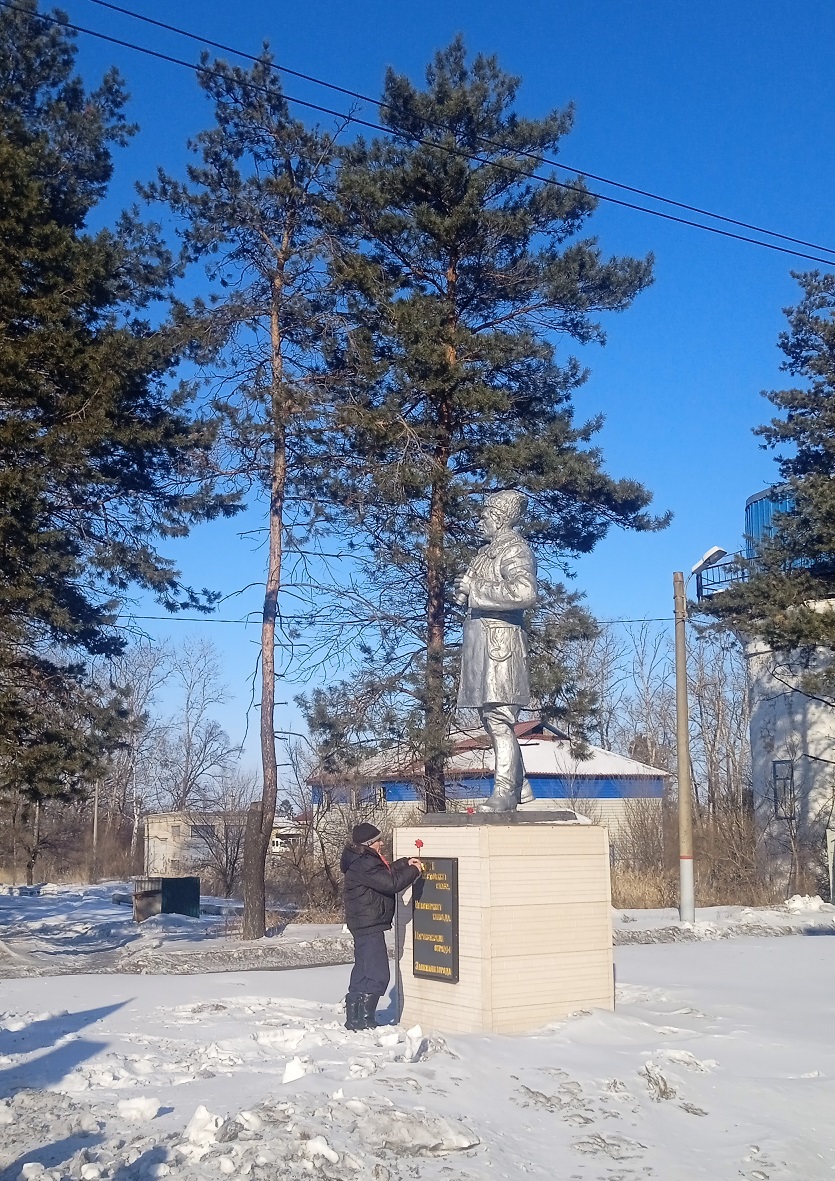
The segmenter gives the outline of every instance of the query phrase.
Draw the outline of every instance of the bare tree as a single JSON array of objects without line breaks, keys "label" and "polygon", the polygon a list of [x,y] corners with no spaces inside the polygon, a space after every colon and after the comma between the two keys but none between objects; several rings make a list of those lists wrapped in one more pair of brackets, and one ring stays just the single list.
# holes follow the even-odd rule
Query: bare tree
[{"label": "bare tree", "polygon": [[601,624],[593,638],[575,640],[568,655],[574,667],[577,681],[591,693],[596,704],[588,724],[590,736],[602,749],[612,750],[617,740],[617,723],[626,699],[629,683],[629,647],[623,636],[617,633],[612,625]]},{"label": "bare tree", "polygon": [[632,757],[671,773],[675,766],[675,702],[674,675],[670,639],[666,632],[644,623],[626,630],[629,649],[629,688],[621,697],[617,717],[612,726],[615,748]]},{"label": "bare tree", "polygon": [[[698,886],[703,899],[756,901],[768,890],[759,853],[763,832],[755,823],[752,794],[747,685],[743,648],[732,635],[707,628],[690,628],[688,655],[692,779],[695,787]],[[671,871],[675,858],[674,820],[676,767],[674,665],[669,630],[646,623],[626,629],[623,649],[613,642],[596,665],[594,652],[590,653],[587,676],[597,674],[601,692],[601,711],[612,748],[669,773],[668,786],[661,808],[654,802],[628,801],[618,839],[618,867],[625,863],[634,897],[655,906],[672,895]]]},{"label": "bare tree", "polygon": [[334,910],[341,906],[341,877],[339,863],[343,849],[350,840],[352,827],[361,822],[370,821],[382,829],[386,828],[386,804],[379,783],[361,775],[354,769],[342,772],[324,771],[318,754],[310,744],[295,742],[287,746],[292,776],[285,786],[287,804],[298,830],[299,840],[287,850],[277,867],[287,885],[310,910]]},{"label": "bare tree", "polygon": [[205,810],[188,812],[186,822],[190,824],[192,846],[195,850],[193,866],[208,882],[211,888],[225,897],[231,897],[240,885],[243,863],[246,816],[248,807],[257,794],[257,784],[255,778],[240,771],[223,774],[213,796],[205,801]]},{"label": "bare tree", "polygon": [[135,853],[151,754],[161,739],[164,723],[158,712],[159,693],[170,677],[174,661],[174,654],[170,645],[145,639],[127,649],[97,671],[100,679],[106,675],[121,690],[128,720],[125,740],[110,758],[107,773],[100,779],[98,797],[99,819],[105,840],[118,840],[123,825],[130,824],[131,854]]},{"label": "bare tree", "polygon": [[139,764],[142,792],[147,802],[162,810],[179,811],[196,806],[204,807],[218,791],[225,775],[230,771],[237,753],[229,737],[211,713],[226,700],[227,691],[221,677],[219,656],[213,645],[205,639],[189,639],[171,651],[165,688],[170,696],[170,711],[166,717],[157,719],[145,739]]},{"label": "bare tree", "polygon": [[746,669],[742,647],[731,633],[708,629],[692,628],[688,654],[688,688],[691,705],[691,752],[696,803],[712,817],[728,802],[743,805],[745,792],[750,791],[749,717]]}]

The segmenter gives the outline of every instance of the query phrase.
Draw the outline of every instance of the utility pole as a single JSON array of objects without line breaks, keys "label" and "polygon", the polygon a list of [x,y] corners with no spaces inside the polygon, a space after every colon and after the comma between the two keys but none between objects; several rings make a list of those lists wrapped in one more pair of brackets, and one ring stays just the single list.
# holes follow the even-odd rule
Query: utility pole
[{"label": "utility pole", "polygon": [[695,908],[693,854],[692,795],[690,767],[689,720],[686,654],[686,600],[684,574],[676,571],[673,576],[675,632],[675,665],[679,843],[679,908],[680,922],[695,922]]}]

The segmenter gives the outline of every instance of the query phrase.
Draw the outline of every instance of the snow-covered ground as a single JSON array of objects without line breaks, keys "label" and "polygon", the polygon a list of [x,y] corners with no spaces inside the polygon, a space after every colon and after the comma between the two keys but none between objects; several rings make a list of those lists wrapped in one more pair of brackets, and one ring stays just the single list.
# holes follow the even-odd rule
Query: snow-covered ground
[{"label": "snow-covered ground", "polygon": [[[112,896],[127,896],[131,887],[121,882],[73,887],[49,885],[36,897],[3,893],[10,888],[0,886],[0,978],[50,974],[99,973],[161,974],[304,966],[351,962],[352,943],[340,924],[320,925],[292,923],[281,927],[270,939],[248,944],[231,934],[225,915],[211,915],[195,919],[172,915],[158,916],[137,926],[129,906],[113,903]],[[835,907],[814,898],[798,896],[775,908],[722,907],[698,908],[696,924],[679,924],[676,910],[613,910],[614,940],[616,944],[701,941],[748,936],[771,936],[835,932]],[[224,900],[201,900],[221,904]]]},{"label": "snow-covered ground", "polygon": [[[0,1181],[22,1178],[141,1179],[165,1176],[189,1179],[314,1177],[382,1181],[538,1177],[569,1181],[732,1181],[817,1181],[835,1177],[834,939],[833,909],[805,899],[750,925],[792,925],[818,933],[774,938],[709,935],[709,925],[693,940],[617,947],[618,1007],[614,1013],[591,1011],[528,1036],[448,1036],[393,1027],[349,1035],[342,1026],[341,1000],[347,981],[347,966],[185,975],[72,974],[7,977],[0,986]],[[89,914],[68,898],[63,910],[52,895],[52,911],[32,909],[37,899],[1,899],[6,941],[62,939],[75,957]],[[623,927],[666,930],[673,917],[632,912]],[[723,930],[740,925],[737,907],[699,920]]]},{"label": "snow-covered ground", "polygon": [[[341,924],[319,925],[294,923],[281,927],[273,938],[248,944],[230,934],[226,915],[210,915],[196,919],[175,915],[159,915],[137,926],[130,906],[112,902],[113,896],[128,896],[131,886],[123,883],[107,883],[94,886],[67,887],[48,885],[37,896],[17,895],[0,886],[0,978],[86,972],[181,973],[229,970],[235,968],[282,967],[351,961],[352,945]],[[222,905],[223,900],[202,900]]]},{"label": "snow-covered ground", "polygon": [[722,939],[743,936],[777,936],[793,934],[822,934],[835,933],[835,906],[824,902],[818,897],[795,895],[777,907],[718,906],[697,908],[697,920],[694,924],[680,923],[676,909],[636,910],[613,910],[614,943],[618,944]]}]

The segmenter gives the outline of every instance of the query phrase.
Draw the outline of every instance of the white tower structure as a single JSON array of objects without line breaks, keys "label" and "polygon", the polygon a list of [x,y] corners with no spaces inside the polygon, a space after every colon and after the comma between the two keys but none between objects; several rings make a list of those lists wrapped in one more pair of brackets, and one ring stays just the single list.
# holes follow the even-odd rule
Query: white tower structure
[{"label": "white tower structure", "polygon": [[[831,660],[830,653],[815,653],[809,662],[798,652],[776,652],[760,638],[743,638],[747,662],[753,795],[762,819],[766,819],[776,849],[783,849],[799,872],[803,862],[814,862],[824,848],[826,830],[835,828],[835,710],[829,701],[801,692],[798,686],[805,672],[814,671],[816,661]],[[791,509],[793,503],[780,488],[770,488],[747,499],[745,511],[746,558],[754,559],[759,544],[772,533],[774,513]],[[696,580],[699,600],[714,595],[741,576],[734,561],[708,569]],[[815,605],[822,611],[835,610],[835,600],[826,600]]]},{"label": "white tower structure", "polygon": [[835,711],[828,703],[799,691],[795,686],[807,667],[800,660],[778,654],[761,641],[753,640],[745,645],[748,673],[753,789],[757,800],[767,800],[776,820],[796,823],[800,830],[812,831],[818,825],[828,827],[832,820],[835,801]]},{"label": "white tower structure", "polygon": [[[799,691],[798,684],[805,671],[813,671],[815,660],[830,659],[822,654],[812,658],[812,668],[796,653],[776,653],[756,638],[746,644],[749,686],[750,730],[755,798],[770,798],[776,820],[794,821],[802,832],[831,825],[835,795],[835,711],[827,702]],[[749,498],[745,507],[746,556],[754,558],[758,544],[771,533],[774,513],[790,509],[793,505],[784,492],[771,488]],[[828,600],[816,605],[823,611],[832,610],[833,604]]]}]

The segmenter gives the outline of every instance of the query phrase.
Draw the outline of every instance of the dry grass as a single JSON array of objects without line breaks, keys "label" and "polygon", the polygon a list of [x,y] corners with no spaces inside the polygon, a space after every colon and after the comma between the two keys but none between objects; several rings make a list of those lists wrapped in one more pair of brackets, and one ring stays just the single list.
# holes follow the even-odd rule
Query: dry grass
[{"label": "dry grass", "polygon": [[[272,937],[281,935],[289,924],[309,924],[318,925],[343,923],[344,919],[341,910],[337,911],[332,909],[291,911],[267,908],[265,915],[266,935]],[[231,914],[226,917],[222,932],[225,937],[242,938],[243,918],[241,914]]]},{"label": "dry grass", "polygon": [[289,921],[301,924],[344,924],[344,914],[341,904],[330,906],[326,905],[316,908],[304,908],[292,915]]},{"label": "dry grass", "polygon": [[[622,863],[612,868],[612,905],[619,909],[657,909],[678,907],[678,869],[638,869]],[[771,906],[783,901],[784,892],[772,883],[757,879],[747,880],[736,876],[723,881],[710,863],[700,867],[697,861],[695,890],[697,906]]]},{"label": "dry grass", "polygon": [[612,885],[612,905],[619,909],[657,909],[677,906],[677,897],[678,883],[670,872],[659,869],[650,870],[636,869],[624,864],[616,864],[612,869],[611,881]]},{"label": "dry grass", "polygon": [[732,878],[723,880],[720,876],[712,879],[706,875],[700,877],[697,866],[695,890],[697,906],[722,906],[735,905],[759,907],[776,905],[785,900],[786,890],[759,878]]}]

